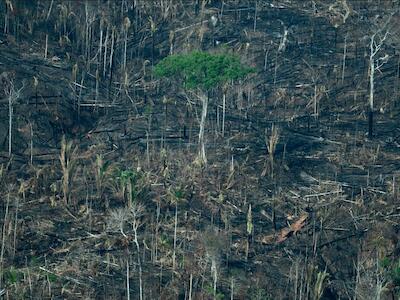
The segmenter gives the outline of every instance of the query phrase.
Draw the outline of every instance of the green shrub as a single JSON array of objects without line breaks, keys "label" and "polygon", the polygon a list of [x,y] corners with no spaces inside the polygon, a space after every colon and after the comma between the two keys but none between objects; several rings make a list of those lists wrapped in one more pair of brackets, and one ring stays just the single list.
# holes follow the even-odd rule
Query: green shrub
[{"label": "green shrub", "polygon": [[11,268],[4,271],[4,279],[6,283],[11,285],[21,281],[23,278],[23,273],[19,271],[12,267]]},{"label": "green shrub", "polygon": [[387,257],[384,257],[380,262],[380,266],[383,273],[387,281],[391,282],[393,286],[393,289],[396,294],[396,295],[400,295],[400,259],[396,260],[391,259]]},{"label": "green shrub", "polygon": [[129,170],[122,170],[118,171],[117,178],[118,181],[121,187],[123,195],[125,195],[125,191],[129,192],[128,193],[128,208],[129,206],[130,208],[132,203],[136,202],[138,194],[138,181],[140,177],[139,173],[131,169],[127,169]]}]

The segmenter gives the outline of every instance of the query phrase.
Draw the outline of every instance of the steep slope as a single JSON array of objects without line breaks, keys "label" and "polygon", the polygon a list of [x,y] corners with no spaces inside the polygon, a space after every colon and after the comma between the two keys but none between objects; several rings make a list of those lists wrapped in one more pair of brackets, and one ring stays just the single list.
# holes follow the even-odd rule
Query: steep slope
[{"label": "steep slope", "polygon": [[[399,57],[396,39],[399,7],[396,1],[279,1],[56,1],[5,1],[1,5],[0,68],[2,88],[0,92],[0,179],[2,234],[0,290],[10,298],[118,299],[127,297],[153,299],[367,299],[376,294],[391,300],[399,294],[399,215],[398,194],[399,145],[398,120]],[[165,81],[154,77],[151,67],[168,54],[187,52],[194,50],[236,53],[245,63],[257,68],[257,73],[244,80],[210,92],[210,104],[206,129],[208,166],[199,166],[196,162],[200,104],[192,94],[186,93],[173,79]],[[390,36],[382,46],[382,57],[389,56],[376,75],[374,137],[368,138],[368,99],[369,95],[368,38],[375,23],[382,27],[387,18]],[[12,156],[8,154],[9,128],[9,88],[11,81],[19,94],[12,106]]]}]

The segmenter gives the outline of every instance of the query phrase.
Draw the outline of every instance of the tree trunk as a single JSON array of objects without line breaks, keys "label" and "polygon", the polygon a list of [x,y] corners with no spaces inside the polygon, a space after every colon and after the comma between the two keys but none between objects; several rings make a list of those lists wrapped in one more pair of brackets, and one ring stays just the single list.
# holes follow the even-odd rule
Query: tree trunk
[{"label": "tree trunk", "polygon": [[368,114],[368,137],[371,138],[373,137],[373,109],[372,111],[370,107]]},{"label": "tree trunk", "polygon": [[231,286],[230,290],[231,290],[230,300],[234,300],[234,281],[232,276],[231,281]]},{"label": "tree trunk", "polygon": [[205,149],[205,144],[204,135],[206,119],[207,115],[208,101],[208,97],[207,95],[203,95],[201,96],[202,106],[202,111],[200,124],[199,135],[199,158],[202,164],[206,164],[207,162],[206,154]]},{"label": "tree trunk", "polygon": [[8,149],[8,153],[11,158],[12,148],[12,130],[13,112],[13,93],[11,89],[10,88],[9,103],[9,128]]},{"label": "tree trunk", "polygon": [[[137,227],[134,227],[134,242],[136,246],[137,254],[137,262],[139,270],[139,299],[142,300],[143,300],[143,289],[142,272],[142,268],[140,256],[140,248],[139,244],[138,239]],[[136,225],[137,224],[133,225],[136,226]]]},{"label": "tree trunk", "polygon": [[106,75],[107,59],[108,45],[109,35],[109,25],[107,25],[105,41],[104,42],[104,49],[103,66],[103,77],[104,79]]},{"label": "tree trunk", "polygon": [[177,235],[177,230],[178,212],[178,204],[176,200],[175,207],[175,211],[174,228],[174,232],[173,249],[173,271],[175,271],[176,265],[176,253]]},{"label": "tree trunk", "polygon": [[44,59],[47,59],[48,45],[48,34],[46,34],[45,47]]},{"label": "tree trunk", "polygon": [[216,298],[217,290],[217,281],[218,277],[217,268],[216,259],[214,256],[212,259],[212,264],[211,269],[213,277],[213,298],[214,300],[218,298]]},{"label": "tree trunk", "polygon": [[103,21],[101,18],[100,23],[100,35],[99,42],[98,59],[98,65],[101,65],[102,54],[103,42]]},{"label": "tree trunk", "polygon": [[342,72],[341,81],[342,85],[344,83],[345,71],[346,62],[347,48],[347,36],[346,34],[344,41],[343,59],[342,64]]},{"label": "tree trunk", "polygon": [[127,43],[128,33],[126,28],[125,30],[124,47],[123,64],[123,71],[127,70],[126,69],[127,55]]},{"label": "tree trunk", "polygon": [[258,8],[257,4],[258,4],[256,0],[255,5],[255,9],[254,18],[253,29],[254,33],[256,31],[257,21],[257,8]]},{"label": "tree trunk", "polygon": [[314,105],[314,118],[317,119],[318,117],[318,102],[317,95],[318,97],[317,92],[317,85],[315,81],[314,86],[314,94],[313,98],[315,99],[313,99]]},{"label": "tree trunk", "polygon": [[33,127],[31,122],[29,122],[30,128],[30,163],[32,167],[33,165]]},{"label": "tree trunk", "polygon": [[126,263],[126,282],[127,296],[127,300],[130,300],[130,285],[129,281],[130,275],[129,277],[130,272],[129,267],[129,258],[128,256]]},{"label": "tree trunk", "polygon": [[374,100],[374,81],[375,63],[374,44],[374,40],[372,37],[370,45],[370,53],[369,62],[370,68],[369,77],[370,81],[369,102],[369,107],[368,126],[368,134],[369,138],[372,138],[373,134],[373,120]]},{"label": "tree trunk", "polygon": [[193,279],[193,275],[191,272],[190,276],[189,285],[189,292],[188,299],[191,300],[192,300],[192,293]]},{"label": "tree trunk", "polygon": [[222,111],[223,109],[222,116],[222,135],[224,138],[225,130],[225,122],[226,106],[226,94],[224,91],[223,96],[223,106]]}]

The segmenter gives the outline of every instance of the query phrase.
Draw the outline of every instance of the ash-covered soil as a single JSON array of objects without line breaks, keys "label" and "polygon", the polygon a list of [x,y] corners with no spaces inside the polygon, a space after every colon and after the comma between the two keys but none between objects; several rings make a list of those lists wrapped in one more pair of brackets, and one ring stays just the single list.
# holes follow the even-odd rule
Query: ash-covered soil
[{"label": "ash-covered soil", "polygon": [[[0,293],[7,299],[180,299],[397,299],[400,294],[400,205],[398,200],[400,175],[399,80],[398,2],[394,1],[243,1],[39,1],[7,1],[1,3],[0,66],[0,218],[1,222]],[[183,53],[195,50],[234,53],[257,71],[246,79],[211,91],[206,127],[207,166],[198,164],[198,137],[201,103],[173,80],[160,80],[153,75],[152,67],[169,54]],[[370,89],[369,40],[376,31],[388,33],[379,51],[376,62],[381,65],[375,74],[373,136],[369,136],[368,111]],[[223,91],[227,104],[223,110]]]}]

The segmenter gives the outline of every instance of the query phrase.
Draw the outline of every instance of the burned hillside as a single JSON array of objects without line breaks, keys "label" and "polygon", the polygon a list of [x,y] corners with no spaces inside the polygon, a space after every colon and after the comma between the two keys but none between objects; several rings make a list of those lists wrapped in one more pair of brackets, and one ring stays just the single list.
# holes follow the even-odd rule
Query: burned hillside
[{"label": "burned hillside", "polygon": [[[0,2],[0,200],[1,205],[0,294],[9,299],[397,299],[400,295],[400,205],[398,200],[400,175],[399,82],[400,78],[399,1],[337,0],[298,1],[294,0],[100,0],[6,0]],[[180,65],[170,67],[178,74],[188,68],[184,76],[158,76],[156,70],[169,57]],[[219,75],[212,86],[190,88],[188,79],[200,69],[201,79]],[[241,75],[223,72],[216,64],[239,63]],[[215,65],[205,64],[203,57],[216,60]]]}]

